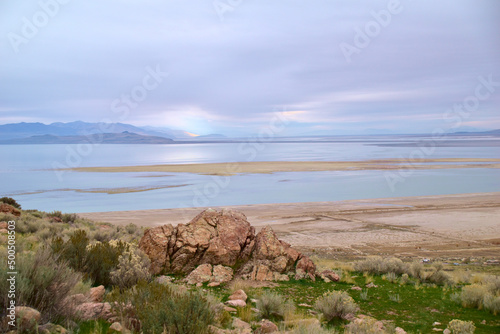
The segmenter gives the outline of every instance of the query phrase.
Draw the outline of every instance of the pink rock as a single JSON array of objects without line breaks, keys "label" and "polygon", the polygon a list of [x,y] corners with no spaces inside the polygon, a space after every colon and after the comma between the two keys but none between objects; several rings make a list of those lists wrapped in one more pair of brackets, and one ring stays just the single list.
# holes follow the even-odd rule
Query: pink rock
[{"label": "pink rock", "polygon": [[232,300],[241,300],[246,302],[247,298],[247,297],[246,293],[242,290],[241,289],[236,291],[227,299]]},{"label": "pink rock", "polygon": [[230,306],[237,307],[244,307],[246,306],[246,302],[242,300],[228,300],[225,304]]},{"label": "pink rock", "polygon": [[99,303],[103,301],[103,298],[105,293],[105,289],[103,285],[99,285],[101,286],[95,287],[90,289],[90,292],[89,296],[90,300],[91,301],[95,303]]}]

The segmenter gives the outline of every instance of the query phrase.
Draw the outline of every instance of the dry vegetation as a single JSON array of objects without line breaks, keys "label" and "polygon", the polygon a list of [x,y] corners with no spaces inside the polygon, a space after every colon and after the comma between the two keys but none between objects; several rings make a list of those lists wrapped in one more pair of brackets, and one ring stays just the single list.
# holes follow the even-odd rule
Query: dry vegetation
[{"label": "dry vegetation", "polygon": [[[314,257],[319,269],[333,270],[341,277],[337,283],[320,281],[258,282],[235,280],[229,284],[212,288],[187,286],[183,283],[159,283],[148,273],[149,259],[136,246],[144,231],[135,225],[115,226],[83,219],[77,215],[58,212],[47,213],[34,210],[24,210],[19,218],[8,214],[0,215],[0,221],[16,220],[18,285],[17,304],[33,307],[41,312],[44,323],[49,321],[65,326],[70,333],[106,333],[110,324],[100,321],[83,322],[64,305],[65,297],[80,293],[87,294],[91,286],[102,284],[106,287],[106,300],[111,302],[121,324],[136,333],[210,333],[212,326],[231,330],[234,316],[251,324],[255,331],[260,320],[267,319],[277,324],[280,331],[294,334],[309,333],[398,333],[395,328],[402,327],[409,333],[426,333],[431,331],[433,320],[438,320],[453,333],[495,333],[500,325],[500,276],[470,270],[470,266],[451,267],[442,263],[424,264],[419,261],[410,262],[395,258],[370,257],[350,262],[332,261],[318,255]],[[239,308],[234,315],[225,311],[221,303],[233,292],[242,289],[250,296],[247,307]],[[3,260],[0,266],[0,290],[6,291],[6,264]],[[6,253],[6,235],[1,235],[0,254]],[[7,300],[2,295],[0,305],[5,311]]]}]

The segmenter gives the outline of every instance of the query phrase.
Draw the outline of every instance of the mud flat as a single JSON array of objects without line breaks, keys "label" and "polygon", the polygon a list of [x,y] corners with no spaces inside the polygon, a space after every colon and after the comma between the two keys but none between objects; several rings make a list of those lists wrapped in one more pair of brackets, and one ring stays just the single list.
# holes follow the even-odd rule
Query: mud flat
[{"label": "mud flat", "polygon": [[[372,254],[393,254],[401,256],[453,257],[483,256],[491,258],[500,258],[500,192],[488,193],[429,196],[324,202],[291,203],[231,206],[227,208],[241,211],[247,215],[249,221],[258,229],[271,224],[280,238],[303,250],[323,252],[345,257]],[[169,209],[84,213],[79,215],[90,219],[120,225],[131,223],[149,227],[170,223],[174,225],[187,222],[205,208],[186,208],[182,209]]]},{"label": "mud flat", "polygon": [[329,171],[377,170],[396,170],[412,168],[417,170],[440,169],[473,168],[500,168],[500,159],[450,158],[445,158],[441,159],[419,159],[410,161],[402,159],[387,159],[355,161],[266,161],[244,162],[189,164],[152,165],[136,166],[102,167],[88,167],[72,168],[67,170],[83,172],[106,172],[110,173],[127,172],[155,172],[178,173],[189,173],[226,176],[242,173],[263,173],[286,172]]}]

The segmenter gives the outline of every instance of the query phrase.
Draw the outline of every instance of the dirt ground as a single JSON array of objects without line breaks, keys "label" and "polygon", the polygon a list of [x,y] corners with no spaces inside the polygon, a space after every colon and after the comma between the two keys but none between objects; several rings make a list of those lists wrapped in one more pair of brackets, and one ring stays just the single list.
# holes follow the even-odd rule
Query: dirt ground
[{"label": "dirt ground", "polygon": [[[328,202],[295,203],[234,206],[228,208],[244,212],[249,221],[258,230],[266,225],[272,225],[279,238],[308,253],[316,252],[330,255],[336,258],[345,258],[369,255],[396,255],[404,257],[454,258],[459,259],[466,257],[485,257],[489,259],[500,259],[500,192],[488,193],[377,199]],[[121,225],[131,223],[143,226],[155,226],[169,223],[175,225],[179,223],[186,223],[205,208],[188,208],[184,209],[171,209],[85,213],[80,215],[89,219]]]}]

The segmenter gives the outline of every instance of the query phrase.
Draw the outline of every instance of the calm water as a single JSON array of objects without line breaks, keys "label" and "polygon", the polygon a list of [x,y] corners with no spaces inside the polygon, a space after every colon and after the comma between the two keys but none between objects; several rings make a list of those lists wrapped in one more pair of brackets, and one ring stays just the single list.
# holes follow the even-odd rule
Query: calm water
[{"label": "calm water", "polygon": [[[500,187],[500,171],[496,169],[462,169],[414,171],[395,185],[387,181],[387,173],[380,171],[299,172],[266,174],[246,174],[229,177],[199,175],[184,173],[104,173],[54,172],[53,167],[108,166],[247,161],[356,160],[395,158],[408,158],[416,149],[412,147],[382,147],[367,145],[366,141],[350,143],[253,143],[149,145],[103,145],[92,147],[73,145],[26,145],[0,146],[0,172],[2,176],[0,195],[12,196],[26,208],[51,211],[78,212],[127,210],[270,203],[299,202],[447,194],[498,191]],[[498,147],[437,147],[427,158],[498,158]],[[93,191],[108,188],[140,187],[145,188],[164,187],[174,187],[130,193],[112,194],[79,192],[74,189]]]}]

